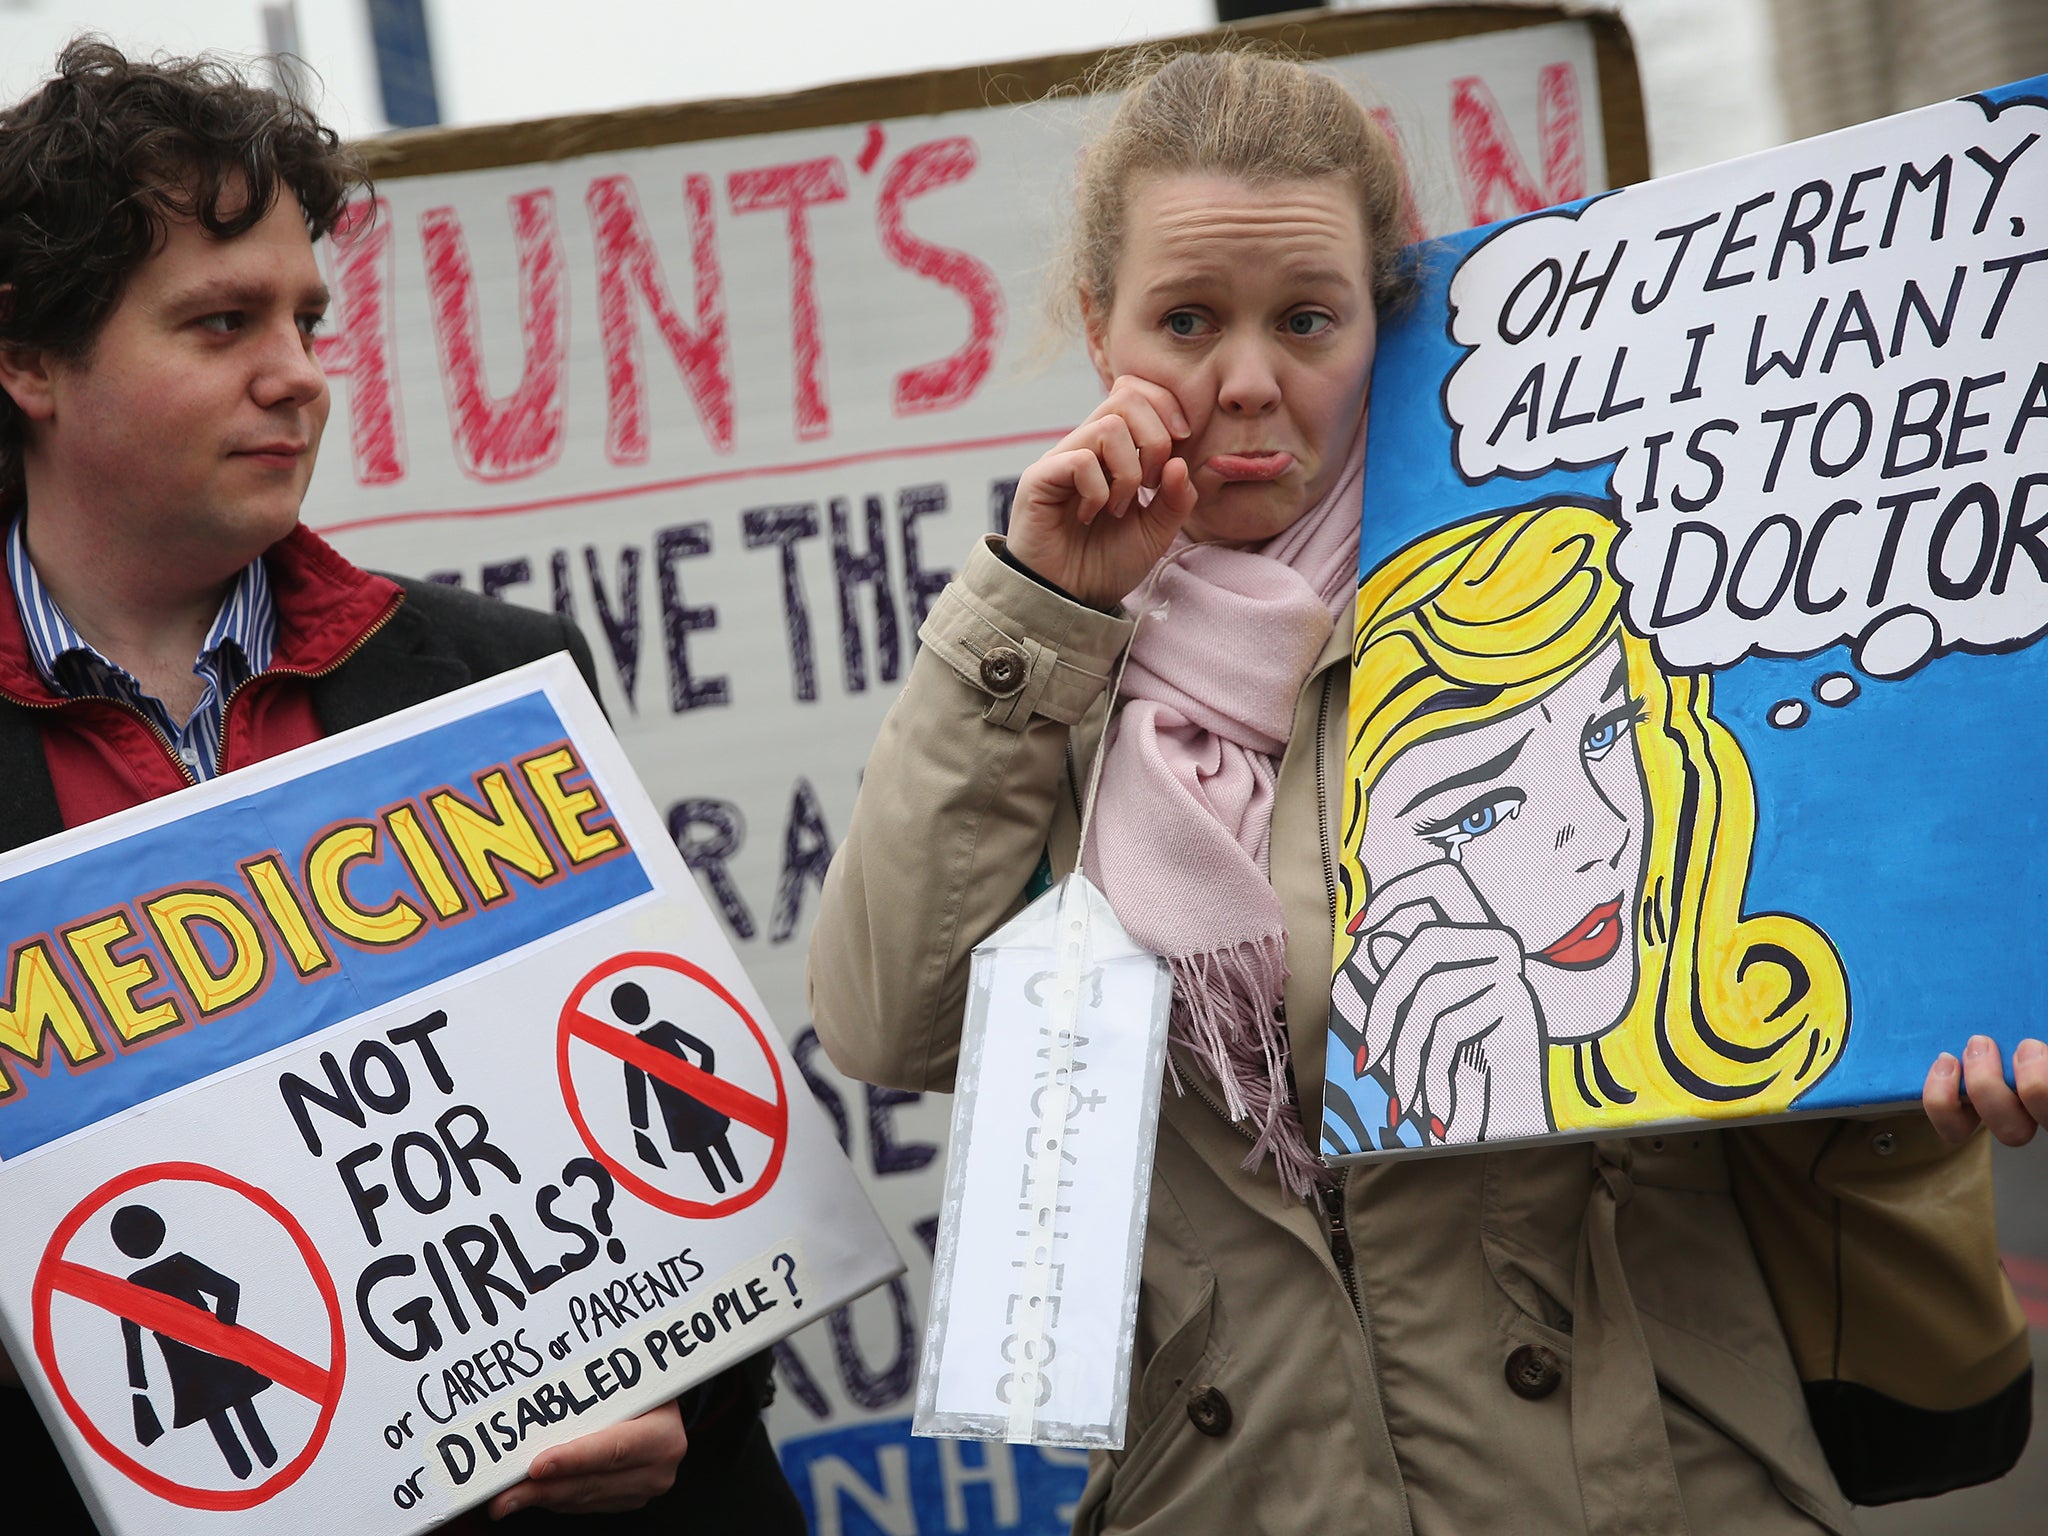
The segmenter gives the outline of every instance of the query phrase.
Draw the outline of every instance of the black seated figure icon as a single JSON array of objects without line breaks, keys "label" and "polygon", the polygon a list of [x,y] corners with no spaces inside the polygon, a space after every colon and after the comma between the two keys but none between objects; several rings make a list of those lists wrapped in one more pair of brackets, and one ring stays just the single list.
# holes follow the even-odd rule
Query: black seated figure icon
[{"label": "black seated figure icon", "polygon": [[[152,1332],[162,1356],[172,1395],[172,1429],[182,1428],[203,1421],[208,1425],[234,1478],[245,1481],[253,1472],[251,1453],[266,1469],[276,1464],[279,1456],[255,1409],[253,1398],[274,1383],[250,1366],[203,1350],[160,1332]],[[235,1324],[241,1293],[239,1283],[180,1251],[137,1270],[128,1277],[132,1283],[204,1310],[226,1325]],[[138,1441],[147,1448],[165,1433],[150,1397],[142,1326],[125,1317],[122,1323]],[[115,1245],[132,1259],[148,1259],[160,1251],[166,1236],[165,1222],[155,1210],[131,1203],[116,1211],[109,1226]]]},{"label": "black seated figure icon", "polygon": [[[629,1109],[638,1156],[653,1167],[668,1167],[649,1133],[649,1088],[659,1106],[671,1152],[694,1154],[714,1193],[725,1194],[727,1175],[736,1184],[743,1179],[741,1168],[729,1141],[731,1118],[686,1091],[627,1062],[624,1068]],[[708,1075],[715,1075],[715,1052],[709,1044],[665,1019],[642,1028],[652,1011],[646,991],[634,982],[623,982],[611,992],[611,1006],[616,1017],[634,1031],[636,1039],[688,1063]]]}]

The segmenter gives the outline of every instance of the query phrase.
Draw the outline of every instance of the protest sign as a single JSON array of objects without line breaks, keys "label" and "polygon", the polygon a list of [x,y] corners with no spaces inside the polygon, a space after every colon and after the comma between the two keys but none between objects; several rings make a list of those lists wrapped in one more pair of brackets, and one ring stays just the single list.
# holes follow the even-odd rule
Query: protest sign
[{"label": "protest sign", "polygon": [[0,861],[0,918],[11,941],[0,1011],[0,1184],[10,1239],[0,1250],[0,1328],[102,1529],[111,1533],[208,1531],[258,1508],[268,1529],[402,1533],[426,1529],[521,1478],[537,1451],[649,1408],[898,1272],[901,1265],[730,947],[570,661],[561,656],[21,850]]},{"label": "protest sign", "polygon": [[[943,1167],[945,1100],[845,1080],[807,1027],[802,955],[824,867],[849,817],[867,751],[911,659],[918,622],[978,535],[1002,526],[1015,477],[1101,398],[1087,360],[1039,317],[1073,157],[1107,107],[1078,88],[1093,56],[1038,60],[844,86],[759,102],[699,103],[548,122],[406,135],[368,145],[383,212],[321,252],[336,301],[322,349],[336,404],[306,517],[351,558],[570,614],[594,645],[606,702],[628,753],[792,1046],[804,1094],[820,1101],[912,1267],[908,1276],[778,1348],[780,1392],[770,1421],[797,1491],[819,1532],[1063,1531],[1083,1474],[1078,1453],[912,1440],[909,1425]],[[1332,15],[1242,29],[1323,55],[1396,125],[1415,184],[1417,232],[1442,233],[1641,178],[1648,165],[1634,69],[1619,20],[1520,4]]]},{"label": "protest sign", "polygon": [[1322,1142],[1332,1157],[1912,1104],[1934,1057],[1981,1031],[2008,1048],[2036,1025],[2048,964],[2035,937],[2048,910],[2034,804],[2048,611],[2048,245],[2048,81],[2036,80],[1421,246],[1422,301],[1383,335],[1375,379],[1352,681],[1343,874]]}]

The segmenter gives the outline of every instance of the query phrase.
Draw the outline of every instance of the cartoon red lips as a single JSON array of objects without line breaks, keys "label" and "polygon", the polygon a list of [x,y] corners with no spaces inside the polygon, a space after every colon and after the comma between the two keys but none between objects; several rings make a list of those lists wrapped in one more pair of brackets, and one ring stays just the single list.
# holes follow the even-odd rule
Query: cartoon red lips
[{"label": "cartoon red lips", "polygon": [[1621,936],[1621,898],[1617,898],[1594,908],[1575,926],[1551,945],[1531,957],[1563,969],[1591,969],[1604,963],[1616,952]]}]

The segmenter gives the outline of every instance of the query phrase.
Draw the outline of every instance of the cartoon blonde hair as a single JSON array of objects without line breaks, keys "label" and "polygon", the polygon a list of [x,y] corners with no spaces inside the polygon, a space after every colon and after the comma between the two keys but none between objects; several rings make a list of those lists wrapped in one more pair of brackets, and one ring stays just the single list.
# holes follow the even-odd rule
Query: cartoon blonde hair
[{"label": "cartoon blonde hair", "polygon": [[[1546,694],[1602,646],[1619,639],[1631,692],[1644,711],[1635,739],[1650,819],[1647,867],[1635,925],[1639,983],[1626,1015],[1602,1036],[1548,1047],[1550,1114],[1560,1130],[1647,1123],[1678,1117],[1730,1118],[1783,1110],[1834,1064],[1847,1034],[1850,1006],[1843,966],[1825,934],[1798,916],[1742,910],[1757,822],[1753,783],[1741,748],[1711,713],[1708,677],[1664,674],[1646,642],[1625,628],[1608,554],[1619,529],[1608,517],[1574,505],[1491,513],[1427,535],[1384,562],[1361,586],[1350,704],[1345,847],[1356,850],[1374,785],[1393,758],[1418,741],[1501,717]],[[1371,896],[1354,861],[1347,861],[1339,931]]]}]

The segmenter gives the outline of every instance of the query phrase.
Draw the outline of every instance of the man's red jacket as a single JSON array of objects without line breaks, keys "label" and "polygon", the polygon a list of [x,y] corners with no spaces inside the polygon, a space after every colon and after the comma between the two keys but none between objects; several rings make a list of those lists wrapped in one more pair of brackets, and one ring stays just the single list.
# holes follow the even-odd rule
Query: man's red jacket
[{"label": "man's red jacket", "polygon": [[[265,555],[279,625],[272,665],[232,693],[224,714],[220,771],[242,767],[319,739],[326,734],[314,709],[312,681],[334,673],[398,612],[406,596],[397,583],[354,567],[303,525]],[[5,568],[0,566],[0,697],[37,713],[42,746],[64,827],[71,828],[191,785],[194,779],[157,726],[126,703],[100,698],[66,699],[50,690],[36,670]]]}]

